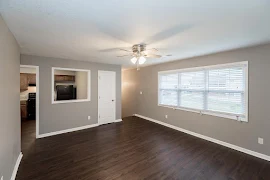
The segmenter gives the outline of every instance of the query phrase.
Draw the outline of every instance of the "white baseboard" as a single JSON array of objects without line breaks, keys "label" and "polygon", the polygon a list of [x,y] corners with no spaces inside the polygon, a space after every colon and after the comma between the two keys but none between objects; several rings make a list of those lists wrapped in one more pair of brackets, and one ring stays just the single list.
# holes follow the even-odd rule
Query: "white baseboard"
[{"label": "white baseboard", "polygon": [[90,124],[92,125],[88,125],[74,128],[64,130],[60,131],[59,131],[48,133],[38,135],[38,138],[42,138],[52,136],[61,134],[66,133],[77,131],[86,129],[96,127],[99,125],[97,124]]},{"label": "white baseboard", "polygon": [[122,119],[118,119],[113,122],[122,122]]},{"label": "white baseboard", "polygon": [[[101,124],[96,123],[98,124],[93,124],[80,127],[68,129],[60,131],[59,131],[48,133],[38,135],[37,138],[42,138],[52,136],[61,134],[66,133],[77,131],[86,129],[96,127],[100,125]],[[118,119],[113,122],[117,123],[115,122],[121,122],[122,120],[123,119]]]},{"label": "white baseboard", "polygon": [[136,114],[133,115],[150,121],[167,127],[183,132],[199,138],[224,146],[241,152],[257,157],[265,160],[270,161],[270,156],[260,153],[247,149],[231,144],[226,142],[215,139],[210,137],[193,132],[179,127],[162,122],[151,118]]},{"label": "white baseboard", "polygon": [[11,180],[15,180],[16,176],[20,163],[23,156],[22,152],[21,151],[18,157],[15,165],[14,168],[11,178]]}]

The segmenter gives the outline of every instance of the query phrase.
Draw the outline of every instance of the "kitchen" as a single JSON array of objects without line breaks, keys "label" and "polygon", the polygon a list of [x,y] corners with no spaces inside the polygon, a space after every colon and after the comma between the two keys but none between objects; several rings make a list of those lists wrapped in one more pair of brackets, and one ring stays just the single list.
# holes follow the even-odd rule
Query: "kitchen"
[{"label": "kitchen", "polygon": [[22,121],[29,120],[35,120],[36,118],[36,70],[35,68],[21,67],[20,70],[20,103],[21,115],[21,119]]}]

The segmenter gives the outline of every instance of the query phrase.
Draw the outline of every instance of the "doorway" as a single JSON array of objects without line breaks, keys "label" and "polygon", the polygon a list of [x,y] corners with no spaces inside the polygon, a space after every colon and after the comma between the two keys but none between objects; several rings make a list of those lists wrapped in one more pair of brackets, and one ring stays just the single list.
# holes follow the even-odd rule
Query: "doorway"
[{"label": "doorway", "polygon": [[32,145],[38,137],[39,135],[39,68],[38,66],[26,65],[21,65],[20,68],[20,99],[21,121],[21,141],[22,151],[24,154],[28,152],[27,151]]},{"label": "doorway", "polygon": [[98,122],[101,126],[101,124],[106,124],[110,123],[115,122],[116,118],[116,73],[113,71],[98,71]]}]

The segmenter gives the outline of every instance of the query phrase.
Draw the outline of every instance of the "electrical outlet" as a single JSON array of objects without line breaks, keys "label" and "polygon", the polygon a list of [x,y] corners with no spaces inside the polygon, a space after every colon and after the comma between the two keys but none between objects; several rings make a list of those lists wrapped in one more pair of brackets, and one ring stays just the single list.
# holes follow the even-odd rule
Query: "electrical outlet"
[{"label": "electrical outlet", "polygon": [[260,138],[258,138],[258,143],[261,144],[265,143],[263,142],[263,138],[258,137]]},{"label": "electrical outlet", "polygon": [[166,120],[168,117],[168,115],[165,115]]},{"label": "electrical outlet", "polygon": [[92,119],[91,118],[91,116],[88,116],[88,120]]},{"label": "electrical outlet", "polygon": [[140,90],[140,94],[143,94],[142,90],[141,92]]}]

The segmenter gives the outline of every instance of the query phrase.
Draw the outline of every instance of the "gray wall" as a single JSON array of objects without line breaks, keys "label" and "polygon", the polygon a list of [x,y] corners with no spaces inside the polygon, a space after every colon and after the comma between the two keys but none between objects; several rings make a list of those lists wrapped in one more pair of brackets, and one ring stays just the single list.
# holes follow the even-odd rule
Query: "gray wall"
[{"label": "gray wall", "polygon": [[21,141],[20,124],[20,81],[19,77],[20,69],[20,54],[18,45],[16,41],[6,25],[0,15],[0,125],[0,179],[2,175],[6,179],[10,179],[17,159],[19,154],[21,150]]},{"label": "gray wall", "polygon": [[[168,63],[145,67],[138,71],[133,69],[124,71],[123,76],[126,76],[125,81],[134,84],[138,84],[136,94],[130,94],[133,100],[137,98],[138,100],[138,109],[133,110],[138,114],[180,127],[191,131],[217,139],[223,141],[245,148],[268,155],[270,155],[270,135],[269,131],[270,125],[270,94],[270,84],[269,80],[270,76],[270,44],[242,49],[194,58]],[[249,123],[239,122],[233,120],[206,115],[200,116],[199,114],[180,110],[175,110],[163,107],[158,107],[158,93],[157,89],[158,85],[158,71],[178,69],[227,63],[237,62],[240,61],[249,61]],[[127,107],[122,111],[129,110],[122,113],[126,115],[131,115],[134,113]],[[258,145],[258,137],[264,138],[264,145]],[[139,95],[139,91],[143,91],[143,95]],[[128,105],[128,103],[124,103],[122,106]],[[165,115],[168,115],[168,119],[165,119]],[[132,77],[135,74],[138,78]],[[137,79],[137,83],[133,81]],[[129,76],[130,80],[127,79]]]},{"label": "gray wall", "polygon": [[127,117],[132,115],[136,113],[137,112],[138,100],[137,98],[138,94],[138,78],[137,71],[135,70],[123,70],[122,73],[122,117]]},{"label": "gray wall", "polygon": [[[39,133],[41,134],[64,130],[67,129],[79,127],[96,123],[98,122],[98,70],[116,71],[116,118],[119,119],[121,118],[121,66],[117,65],[111,65],[98,63],[94,63],[62,59],[42,57],[35,56],[21,55],[21,65],[35,65],[39,66],[40,70],[40,122]],[[51,89],[52,84],[51,79],[52,71],[52,67],[72,68],[85,69],[91,70],[91,102],[64,103],[66,104],[51,104]],[[91,116],[91,120],[86,119],[89,116]]]}]

